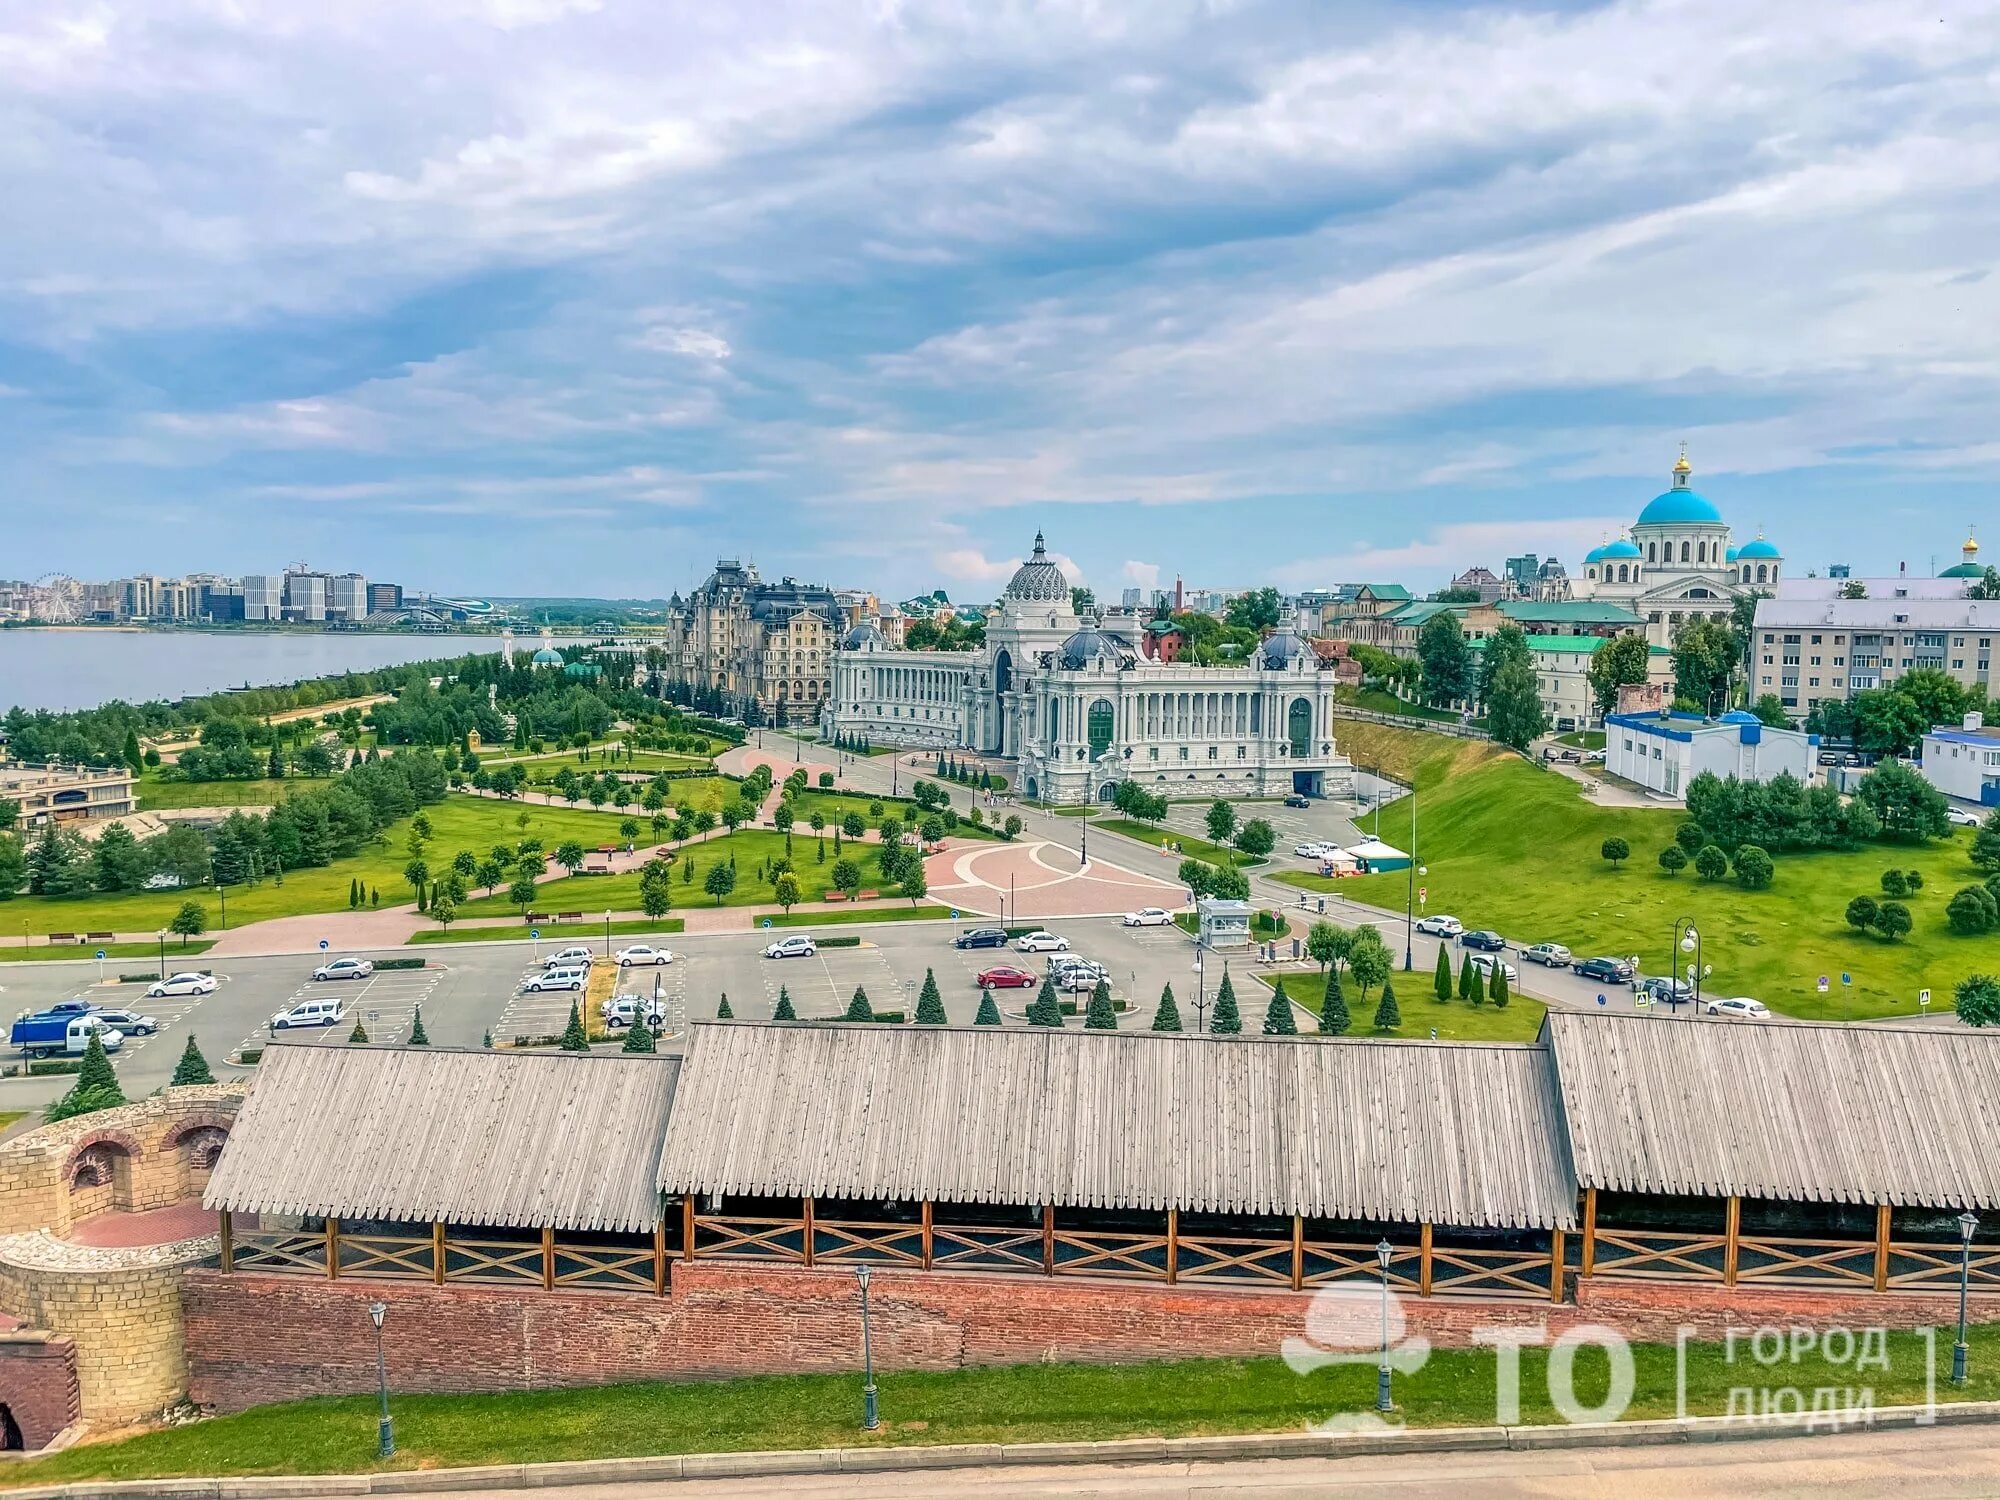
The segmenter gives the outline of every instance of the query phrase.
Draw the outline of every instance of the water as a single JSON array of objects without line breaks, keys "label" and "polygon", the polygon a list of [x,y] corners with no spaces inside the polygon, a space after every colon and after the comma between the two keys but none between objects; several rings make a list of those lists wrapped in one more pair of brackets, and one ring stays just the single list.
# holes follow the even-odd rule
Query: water
[{"label": "water", "polygon": [[273,686],[346,671],[499,650],[499,637],[463,634],[430,635],[345,632],[315,633],[0,629],[0,712],[15,704],[31,709],[63,710],[90,707],[114,698],[131,701],[166,700],[248,686]]}]

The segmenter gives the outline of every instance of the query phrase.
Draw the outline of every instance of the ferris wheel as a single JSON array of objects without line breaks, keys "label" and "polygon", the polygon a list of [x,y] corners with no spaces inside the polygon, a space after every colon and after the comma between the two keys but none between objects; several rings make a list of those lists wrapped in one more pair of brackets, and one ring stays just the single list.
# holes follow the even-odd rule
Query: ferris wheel
[{"label": "ferris wheel", "polygon": [[68,574],[50,573],[35,580],[32,586],[32,614],[34,618],[54,623],[75,622],[82,614],[83,586]]}]

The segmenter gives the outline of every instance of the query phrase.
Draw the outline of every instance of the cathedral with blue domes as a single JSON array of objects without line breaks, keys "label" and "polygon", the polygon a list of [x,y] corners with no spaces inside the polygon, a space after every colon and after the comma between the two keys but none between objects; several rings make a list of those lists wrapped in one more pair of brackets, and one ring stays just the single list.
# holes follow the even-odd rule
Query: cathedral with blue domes
[{"label": "cathedral with blue domes", "polygon": [[1585,555],[1581,575],[1571,581],[1574,597],[1615,604],[1645,619],[1650,640],[1667,646],[1682,623],[1706,616],[1727,615],[1736,599],[1748,594],[1776,592],[1784,561],[1779,547],[1761,535],[1739,546],[1717,506],[1691,487],[1692,468],[1684,449],[1673,469],[1670,487],[1647,503],[1626,535],[1606,542]]}]

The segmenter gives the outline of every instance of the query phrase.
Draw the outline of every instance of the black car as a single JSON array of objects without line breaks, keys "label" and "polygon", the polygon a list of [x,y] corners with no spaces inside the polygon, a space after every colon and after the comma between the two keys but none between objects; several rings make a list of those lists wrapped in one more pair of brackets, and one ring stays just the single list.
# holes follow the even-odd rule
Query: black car
[{"label": "black car", "polygon": [[1587,979],[1615,983],[1626,983],[1630,981],[1633,972],[1630,964],[1623,960],[1606,957],[1591,957],[1577,962],[1573,967],[1576,974]]},{"label": "black car", "polygon": [[1472,930],[1461,934],[1459,940],[1463,948],[1494,952],[1505,951],[1508,945],[1502,936],[1490,930]]},{"label": "black car", "polygon": [[960,949],[993,948],[1001,948],[1006,946],[1008,940],[1005,931],[999,928],[980,928],[967,931],[954,939],[954,946]]},{"label": "black car", "polygon": [[1287,796],[1283,799],[1283,805],[1292,808],[1308,808],[1311,804],[1311,799],[1303,794],[1294,793]]}]

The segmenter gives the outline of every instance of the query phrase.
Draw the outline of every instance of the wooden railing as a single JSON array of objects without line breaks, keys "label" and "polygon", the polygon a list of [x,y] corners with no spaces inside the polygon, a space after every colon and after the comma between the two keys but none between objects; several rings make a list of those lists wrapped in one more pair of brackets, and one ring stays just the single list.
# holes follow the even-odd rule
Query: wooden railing
[{"label": "wooden railing", "polygon": [[1432,1295],[1524,1296],[1542,1299],[1550,1297],[1554,1262],[1549,1251],[1535,1250],[1435,1247],[1430,1256],[1430,1287]]},{"label": "wooden railing", "polygon": [[1655,1279],[1723,1280],[1727,1236],[1691,1234],[1644,1229],[1610,1229],[1600,1224],[1595,1226],[1592,1267],[1595,1275]]},{"label": "wooden railing", "polygon": [[[1961,1276],[1965,1253],[1960,1244],[1893,1241],[1888,1246],[1886,1285],[1891,1289],[1930,1290],[1955,1290]],[[2000,1245],[1975,1243],[1970,1252],[1970,1285],[1975,1289],[1990,1291],[2000,1287]]]},{"label": "wooden railing", "polygon": [[1875,1288],[1878,1247],[1874,1241],[1835,1240],[1795,1237],[1747,1237],[1739,1239],[1736,1246],[1735,1280],[1778,1286]]},{"label": "wooden railing", "polygon": [[233,1238],[230,1269],[254,1271],[301,1271],[309,1274],[326,1275],[324,1235],[300,1231],[249,1231],[236,1233]]},{"label": "wooden railing", "polygon": [[1042,1230],[997,1226],[959,1226],[935,1224],[932,1230],[932,1268],[937,1269],[1033,1272],[1044,1270]]},{"label": "wooden railing", "polygon": [[862,1222],[833,1222],[814,1219],[812,1239],[812,1255],[814,1264],[847,1264],[896,1265],[922,1268],[925,1260],[925,1229],[920,1225]]}]

